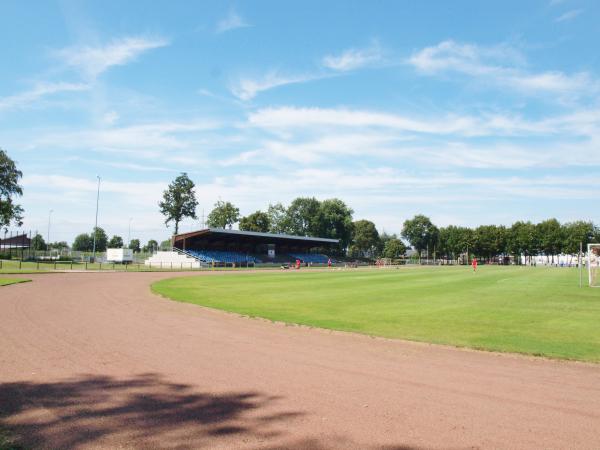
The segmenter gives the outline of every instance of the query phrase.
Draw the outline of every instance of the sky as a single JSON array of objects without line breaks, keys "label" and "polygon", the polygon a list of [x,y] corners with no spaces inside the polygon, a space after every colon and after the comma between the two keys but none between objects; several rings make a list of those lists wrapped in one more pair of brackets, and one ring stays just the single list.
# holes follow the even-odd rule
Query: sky
[{"label": "sky", "polygon": [[157,208],[164,188],[183,171],[197,184],[198,220],[185,220],[180,230],[198,229],[217,200],[232,201],[244,216],[278,201],[287,204],[297,196],[338,197],[354,209],[354,218],[373,220],[381,232],[400,233],[403,221],[422,212],[438,225],[510,224],[517,220],[540,221],[553,216],[563,222],[582,219],[600,223],[600,26],[600,2],[594,0],[468,1],[259,1],[247,2],[96,1],[28,2],[3,0],[0,33],[0,144],[23,172],[25,229],[46,233],[51,218],[50,241],[71,240],[80,232],[91,232],[95,217],[97,176],[101,177],[98,224],[113,236],[163,240],[171,234]]}]

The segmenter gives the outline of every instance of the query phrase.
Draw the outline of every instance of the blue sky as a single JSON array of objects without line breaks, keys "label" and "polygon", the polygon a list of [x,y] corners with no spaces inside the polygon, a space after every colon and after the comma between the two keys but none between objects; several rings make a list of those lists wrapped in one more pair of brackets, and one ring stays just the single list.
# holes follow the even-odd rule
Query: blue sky
[{"label": "blue sky", "polygon": [[[355,219],[368,218],[386,232],[400,232],[403,220],[419,212],[429,215],[437,225],[507,223],[522,219],[537,221],[553,216],[562,221],[585,219],[600,223],[598,206],[600,171],[600,2],[579,0],[548,0],[521,2],[424,2],[151,2],[2,2],[0,97],[0,144],[23,170],[25,228],[46,233],[49,209],[53,209],[51,240],[71,240],[77,233],[90,231],[94,221],[96,174],[102,177],[99,223],[109,233],[126,237],[131,217],[132,237],[165,239],[169,234],[156,205],[167,183],[184,170],[196,182],[200,208],[208,213],[217,199],[233,201],[244,215],[299,196],[339,197],[355,209]],[[184,231],[200,227],[191,219],[181,226]]]}]

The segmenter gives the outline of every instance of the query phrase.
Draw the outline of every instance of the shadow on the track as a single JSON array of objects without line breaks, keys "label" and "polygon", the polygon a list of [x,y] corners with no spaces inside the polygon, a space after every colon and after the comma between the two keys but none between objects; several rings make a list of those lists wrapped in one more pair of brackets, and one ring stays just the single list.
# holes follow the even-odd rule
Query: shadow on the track
[{"label": "shadow on the track", "polygon": [[303,413],[295,412],[264,413],[260,411],[278,398],[255,392],[237,392],[215,395],[194,392],[188,385],[168,383],[155,374],[143,374],[132,378],[120,379],[104,376],[86,376],[54,383],[38,383],[28,382],[0,384],[0,428],[5,427],[17,437],[16,444],[34,448],[71,448],[83,445],[104,447],[119,444],[126,447],[191,447],[210,446],[210,442],[238,440],[263,441],[279,435],[270,425],[292,419]]}]

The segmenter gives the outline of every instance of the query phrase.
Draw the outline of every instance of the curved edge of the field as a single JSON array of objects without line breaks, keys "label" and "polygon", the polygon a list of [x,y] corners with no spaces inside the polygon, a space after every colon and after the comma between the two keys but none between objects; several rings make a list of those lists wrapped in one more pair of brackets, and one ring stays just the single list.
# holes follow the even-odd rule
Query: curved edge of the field
[{"label": "curved edge of the field", "polygon": [[161,292],[156,289],[156,285],[168,281],[177,279],[182,277],[173,277],[159,280],[151,283],[150,288],[151,293],[166,300],[194,305],[194,306],[228,315],[232,315],[241,318],[262,321],[266,324],[287,327],[291,326],[303,328],[307,330],[363,336],[378,340],[405,342],[415,345],[432,346],[450,348],[466,352],[480,352],[489,353],[504,357],[509,357],[532,360],[546,360],[559,363],[578,364],[596,367],[600,367],[600,360],[590,360],[573,358],[546,354],[539,352],[524,352],[506,350],[477,346],[464,345],[432,340],[422,340],[414,338],[402,337],[391,337],[365,332],[347,330],[320,326],[308,323],[272,319],[262,316],[242,313],[228,309],[215,306],[208,306],[184,299],[174,298]]},{"label": "curved edge of the field", "polygon": [[31,279],[21,278],[6,278],[1,275],[3,274],[0,274],[0,288],[12,285],[30,282],[32,281]]}]

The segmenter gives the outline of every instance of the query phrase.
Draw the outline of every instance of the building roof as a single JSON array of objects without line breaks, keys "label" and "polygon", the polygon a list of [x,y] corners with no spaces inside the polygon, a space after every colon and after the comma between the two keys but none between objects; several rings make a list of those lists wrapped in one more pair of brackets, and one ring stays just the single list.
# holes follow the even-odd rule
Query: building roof
[{"label": "building roof", "polygon": [[299,236],[286,234],[270,233],[234,230],[217,228],[209,228],[191,232],[178,234],[173,237],[174,242],[186,240],[192,238],[196,238],[213,235],[214,236],[221,236],[231,238],[239,237],[242,238],[257,238],[263,241],[267,240],[280,241],[293,241],[306,243],[325,244],[331,245],[340,243],[338,239],[323,238],[306,236]]}]

